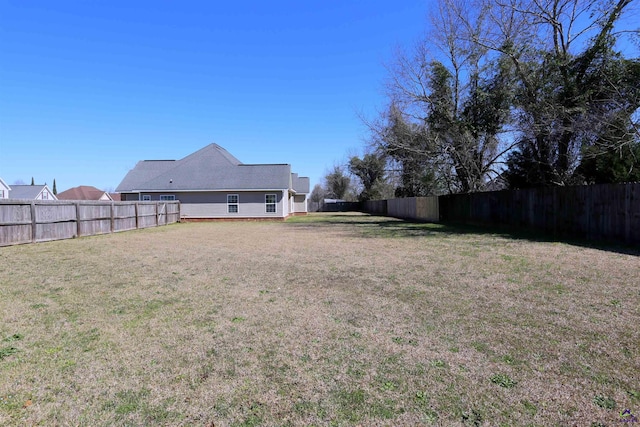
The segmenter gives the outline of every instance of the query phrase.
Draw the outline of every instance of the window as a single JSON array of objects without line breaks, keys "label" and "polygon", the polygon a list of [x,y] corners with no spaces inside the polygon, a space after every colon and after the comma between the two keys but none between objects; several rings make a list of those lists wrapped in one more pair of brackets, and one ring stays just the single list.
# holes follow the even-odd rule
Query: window
[{"label": "window", "polygon": [[0,189],[0,199],[2,199],[6,196],[4,196],[4,192],[5,190]]},{"label": "window", "polygon": [[238,194],[228,194],[227,197],[228,213],[238,213],[239,211],[239,198]]},{"label": "window", "polygon": [[151,201],[151,195],[142,195],[142,201]]},{"label": "window", "polygon": [[175,199],[175,195],[160,195],[160,201],[174,201]]},{"label": "window", "polygon": [[268,213],[276,213],[276,203],[277,197],[276,199],[276,194],[266,194],[265,197],[265,212]]}]

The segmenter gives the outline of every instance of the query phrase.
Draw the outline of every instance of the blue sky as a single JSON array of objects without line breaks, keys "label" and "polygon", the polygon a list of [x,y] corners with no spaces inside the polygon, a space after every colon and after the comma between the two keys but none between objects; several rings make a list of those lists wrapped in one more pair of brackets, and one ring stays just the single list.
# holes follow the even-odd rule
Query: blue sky
[{"label": "blue sky", "polygon": [[102,189],[114,189],[139,159],[179,159],[215,141],[245,163],[291,163],[294,171],[311,178],[312,184],[319,183],[327,170],[353,153],[361,153],[367,133],[358,115],[373,117],[384,105],[385,63],[390,63],[397,46],[409,47],[423,35],[427,24],[427,0],[379,1],[344,0],[203,2],[197,1],[0,1],[0,176],[10,185],[17,181],[56,184],[59,192],[78,185],[92,185]]}]

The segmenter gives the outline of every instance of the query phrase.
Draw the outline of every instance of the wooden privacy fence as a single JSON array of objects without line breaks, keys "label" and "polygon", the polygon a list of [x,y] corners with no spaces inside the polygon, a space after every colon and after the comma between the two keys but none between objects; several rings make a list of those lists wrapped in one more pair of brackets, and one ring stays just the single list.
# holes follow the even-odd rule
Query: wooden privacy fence
[{"label": "wooden privacy fence", "polygon": [[438,197],[434,196],[430,197],[413,197],[401,199],[389,199],[387,205],[387,215],[399,218],[410,219],[433,222],[439,221],[439,208]]},{"label": "wooden privacy fence", "polygon": [[483,225],[501,226],[534,231],[539,231],[552,236],[611,241],[635,245],[640,244],[640,183],[630,183],[541,188],[439,196],[441,221]]},{"label": "wooden privacy fence", "polygon": [[0,200],[0,246],[65,239],[86,236],[159,226],[179,222],[180,218],[180,205],[179,201],[143,202],[62,201]]},{"label": "wooden privacy fence", "polygon": [[388,216],[387,208],[388,200],[369,200],[363,202],[361,209],[363,211],[375,215]]},{"label": "wooden privacy fence", "polygon": [[385,215],[401,218],[435,222],[439,221],[478,225],[505,227],[522,230],[538,231],[553,236],[605,241],[612,241],[633,245],[640,245],[640,183],[537,188],[439,196],[381,200],[364,202],[363,210],[372,214]]},{"label": "wooden privacy fence", "polygon": [[438,222],[440,217],[439,204],[439,200],[437,196],[431,196],[427,197],[413,197],[383,200],[375,200],[363,202],[363,211],[373,214],[413,220],[433,222]]}]

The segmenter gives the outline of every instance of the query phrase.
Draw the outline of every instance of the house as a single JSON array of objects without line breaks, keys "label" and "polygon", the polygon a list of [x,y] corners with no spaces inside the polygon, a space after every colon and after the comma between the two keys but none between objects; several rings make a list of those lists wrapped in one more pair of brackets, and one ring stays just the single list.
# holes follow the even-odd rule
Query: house
[{"label": "house", "polygon": [[95,187],[91,186],[77,186],[57,194],[58,200],[82,200],[105,201],[114,201],[110,195],[110,194]]},{"label": "house", "polygon": [[270,218],[283,219],[291,215],[307,214],[307,196],[309,192],[309,178],[291,172],[291,164],[244,164],[219,145],[211,144],[180,160],[149,160],[139,161],[134,168],[130,170],[116,189],[123,201],[136,200],[179,200],[181,204],[181,218],[186,219],[247,219]]},{"label": "house", "polygon": [[43,185],[12,185],[9,194],[9,199],[32,200],[57,200],[57,198],[49,188],[46,183]]},{"label": "house", "polygon": [[0,180],[0,200],[7,199],[9,198],[9,192],[11,189],[4,181],[1,177]]}]

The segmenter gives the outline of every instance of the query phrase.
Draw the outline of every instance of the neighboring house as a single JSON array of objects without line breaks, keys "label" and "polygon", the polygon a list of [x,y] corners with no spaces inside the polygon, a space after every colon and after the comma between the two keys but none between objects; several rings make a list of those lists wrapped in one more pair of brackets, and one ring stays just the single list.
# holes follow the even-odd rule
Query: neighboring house
[{"label": "neighboring house", "polygon": [[91,186],[77,186],[57,194],[58,200],[82,200],[105,201],[111,201],[113,200],[110,194],[95,187]]},{"label": "neighboring house", "polygon": [[223,148],[216,144],[211,144],[180,160],[152,160],[140,161],[125,177],[116,190],[120,194],[123,201],[136,200],[179,200],[181,204],[181,218],[186,219],[203,219],[226,218],[246,219],[255,218],[280,218],[307,213],[307,195],[309,191],[309,179],[292,172],[290,164],[243,164]]},{"label": "neighboring house", "polygon": [[32,200],[57,200],[56,196],[52,192],[46,184],[42,185],[12,185],[9,194],[9,199]]},{"label": "neighboring house", "polygon": [[0,180],[0,200],[7,199],[9,198],[9,193],[11,189],[4,181],[1,177]]}]

